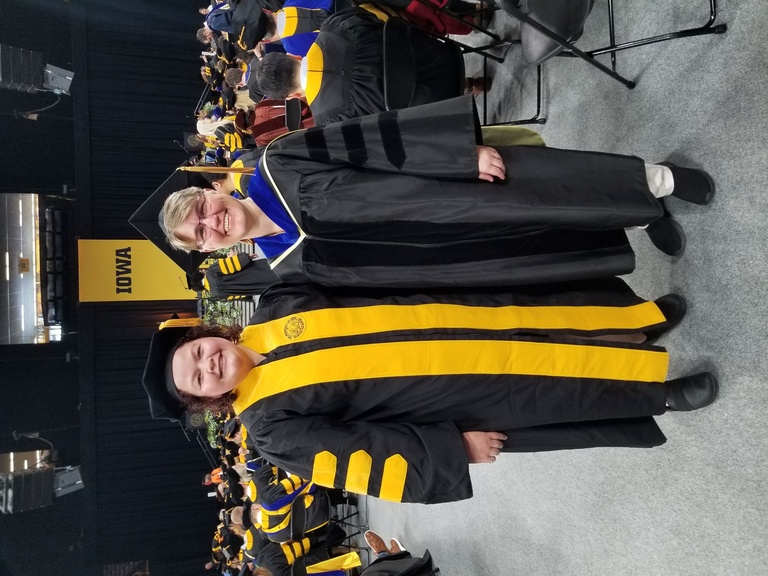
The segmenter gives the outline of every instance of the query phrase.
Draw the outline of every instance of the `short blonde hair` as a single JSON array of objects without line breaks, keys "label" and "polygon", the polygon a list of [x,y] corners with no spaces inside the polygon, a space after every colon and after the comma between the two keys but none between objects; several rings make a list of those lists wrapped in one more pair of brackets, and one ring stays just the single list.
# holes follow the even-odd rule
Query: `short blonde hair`
[{"label": "short blonde hair", "polygon": [[233,120],[226,118],[215,120],[208,118],[198,119],[196,126],[197,132],[206,136],[215,136],[215,133],[218,128],[234,124]]},{"label": "short blonde hair", "polygon": [[162,211],[162,221],[166,237],[169,244],[176,249],[188,252],[198,248],[195,238],[188,240],[182,239],[177,236],[176,231],[196,207],[198,199],[204,192],[203,188],[192,186],[173,193],[165,200]]}]

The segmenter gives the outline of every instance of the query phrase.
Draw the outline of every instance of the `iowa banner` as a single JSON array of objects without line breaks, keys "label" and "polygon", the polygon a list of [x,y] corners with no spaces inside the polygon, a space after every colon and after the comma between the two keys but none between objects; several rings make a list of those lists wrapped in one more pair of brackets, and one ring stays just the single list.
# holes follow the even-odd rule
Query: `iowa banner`
[{"label": "iowa banner", "polygon": [[195,299],[196,293],[186,288],[187,284],[184,272],[149,240],[78,240],[79,266],[79,298],[81,302],[169,300]]}]

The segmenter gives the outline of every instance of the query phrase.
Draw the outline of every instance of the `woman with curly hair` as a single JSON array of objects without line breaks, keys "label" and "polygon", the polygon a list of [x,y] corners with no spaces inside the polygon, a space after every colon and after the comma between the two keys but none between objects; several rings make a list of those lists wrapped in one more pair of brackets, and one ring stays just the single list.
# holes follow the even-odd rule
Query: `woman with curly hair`
[{"label": "woman with curly hair", "polygon": [[611,446],[654,447],[666,440],[653,418],[667,409],[691,410],[710,405],[718,391],[715,376],[705,373],[667,381],[668,353],[649,343],[682,319],[686,303],[679,295],[667,295],[652,303],[640,299],[622,280],[614,279],[555,286],[536,286],[511,292],[407,294],[376,296],[324,291],[310,286],[273,285],[262,297],[250,325],[243,330],[216,328],[188,332],[161,330],[154,336],[144,377],[153,416],[179,419],[187,406],[232,407],[247,430],[249,440],[267,461],[317,484],[396,501],[435,503],[469,498],[472,494],[468,463],[494,461],[500,452],[533,451]]}]

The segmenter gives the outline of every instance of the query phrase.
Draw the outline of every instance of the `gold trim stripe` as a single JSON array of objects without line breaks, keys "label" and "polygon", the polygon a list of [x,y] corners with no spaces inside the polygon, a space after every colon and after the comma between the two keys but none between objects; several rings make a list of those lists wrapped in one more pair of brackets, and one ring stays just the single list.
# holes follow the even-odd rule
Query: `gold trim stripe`
[{"label": "gold trim stripe", "polygon": [[353,551],[339,556],[335,556],[327,560],[310,565],[306,567],[307,574],[320,574],[324,572],[342,570],[346,571],[356,567],[362,566],[359,556],[356,552]]},{"label": "gold trim stripe", "polygon": [[382,5],[376,4],[366,3],[368,4],[361,4],[359,7],[373,14],[378,19],[382,22],[386,23],[390,17],[396,17],[397,13],[387,7]]},{"label": "gold trim stripe", "polygon": [[372,457],[364,450],[359,450],[350,455],[346,477],[345,490],[360,494],[367,494],[372,465]]},{"label": "gold trim stripe", "polygon": [[[237,172],[235,173],[229,173],[232,179],[236,190],[242,193],[245,193],[242,189],[241,184],[242,178],[244,174]],[[244,167],[244,163],[239,158],[232,163],[231,167],[240,168]]]},{"label": "gold trim stripe", "polygon": [[324,69],[324,55],[321,48],[317,43],[313,43],[310,47],[306,56],[307,62],[307,72],[305,94],[308,104],[311,105],[318,95],[321,89]]},{"label": "gold trim stripe", "polygon": [[397,502],[401,502],[405,486],[408,464],[401,454],[396,454],[385,459],[379,498]]},{"label": "gold trim stripe", "polygon": [[[253,369],[239,387],[234,407],[237,414],[262,398],[311,385],[339,381],[407,377],[486,374],[622,380],[644,382],[664,382],[668,367],[668,353],[660,351],[542,342],[478,340],[430,340],[366,344],[319,350],[271,362]],[[316,455],[312,481],[328,487],[328,475],[335,475],[336,457],[327,451]]]},{"label": "gold trim stripe", "polygon": [[274,14],[276,22],[280,22],[279,15],[282,13],[284,17],[282,20],[283,25],[282,29],[277,31],[281,38],[292,36],[295,35],[299,20],[298,11],[296,7],[286,7]]},{"label": "gold trim stripe", "polygon": [[[305,325],[304,332],[289,342],[301,342],[318,339],[405,330],[443,328],[454,329],[508,330],[522,328],[541,330],[560,330],[569,329],[587,331],[614,329],[619,330],[634,330],[664,322],[665,318],[654,302],[645,302],[641,304],[624,307],[582,306],[513,306],[489,307],[446,304],[396,305],[365,306],[354,308],[332,308],[303,312],[299,314]],[[288,343],[284,328],[287,320],[297,314],[292,314],[266,323],[244,328],[243,338],[249,340],[248,346],[257,351],[269,351]]]},{"label": "gold trim stripe", "polygon": [[292,546],[293,542],[288,542],[280,545],[286,558],[286,561],[289,566],[293,564],[296,558]]},{"label": "gold trim stripe", "polygon": [[329,451],[323,451],[315,455],[312,474],[312,482],[318,485],[333,488],[336,474],[337,464],[337,457]]}]

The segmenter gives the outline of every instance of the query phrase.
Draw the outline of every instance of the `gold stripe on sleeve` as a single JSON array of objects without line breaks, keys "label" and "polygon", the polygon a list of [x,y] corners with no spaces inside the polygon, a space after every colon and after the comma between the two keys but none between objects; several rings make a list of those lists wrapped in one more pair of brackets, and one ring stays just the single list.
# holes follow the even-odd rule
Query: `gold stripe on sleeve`
[{"label": "gold stripe on sleeve", "polygon": [[395,454],[385,460],[382,476],[381,486],[379,498],[397,502],[401,502],[403,495],[406,480],[408,465],[407,461],[399,454]]},{"label": "gold stripe on sleeve", "polygon": [[360,494],[367,494],[372,465],[372,458],[365,450],[360,450],[355,452],[350,456],[347,471],[345,489],[352,492]]},{"label": "gold stripe on sleeve", "polygon": [[295,561],[296,557],[292,548],[292,542],[281,544],[281,547],[285,556],[288,565],[292,565]]},{"label": "gold stripe on sleeve", "polygon": [[329,451],[324,451],[315,455],[312,474],[312,481],[316,484],[327,487],[333,488],[336,474],[337,462],[337,457]]},{"label": "gold stripe on sleeve", "polygon": [[285,478],[281,480],[280,481],[281,486],[282,485],[284,489],[286,494],[291,494],[295,491],[295,487],[293,483],[290,478]]}]

